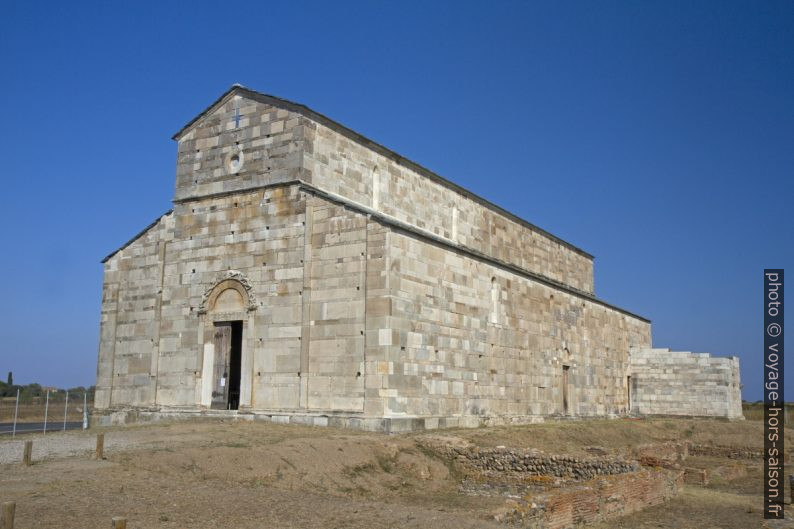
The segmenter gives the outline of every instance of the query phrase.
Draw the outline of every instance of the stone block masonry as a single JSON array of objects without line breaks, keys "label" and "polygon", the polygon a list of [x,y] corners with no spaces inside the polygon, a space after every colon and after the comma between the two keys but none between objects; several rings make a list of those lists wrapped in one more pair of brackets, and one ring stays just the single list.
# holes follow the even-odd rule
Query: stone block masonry
[{"label": "stone block masonry", "polygon": [[737,357],[713,357],[705,353],[675,352],[665,349],[643,348],[631,351],[632,401],[632,412],[641,415],[668,415],[718,417],[737,419],[743,418],[740,385],[739,362]]},{"label": "stone block masonry", "polygon": [[[685,386],[702,366],[700,395],[711,405],[727,395],[707,388],[731,374],[717,362],[693,363],[693,370],[666,371],[664,355],[642,353],[632,364],[630,351],[652,351],[650,321],[595,297],[591,255],[304,106],[235,86],[173,137],[178,141],[174,208],[105,259],[95,418],[100,421],[185,416],[229,416],[308,424],[328,424],[389,431],[535,422],[550,417],[614,417],[630,413],[674,413],[692,408]],[[734,415],[733,404],[711,407],[715,414]]]},{"label": "stone block masonry", "polygon": [[450,448],[446,456],[465,468],[477,474],[496,475],[501,479],[510,479],[511,475],[523,481],[526,476],[553,476],[570,480],[585,481],[600,476],[623,474],[639,471],[639,463],[611,457],[588,458],[560,455],[551,455],[531,450],[522,451],[504,448],[488,449],[478,449],[471,447],[463,449]]}]

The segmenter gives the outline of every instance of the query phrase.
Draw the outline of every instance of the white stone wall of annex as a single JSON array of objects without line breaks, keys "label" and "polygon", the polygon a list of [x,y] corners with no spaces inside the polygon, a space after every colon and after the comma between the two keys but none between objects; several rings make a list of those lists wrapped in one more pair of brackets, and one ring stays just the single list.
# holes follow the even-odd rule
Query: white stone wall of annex
[{"label": "white stone wall of annex", "polygon": [[300,120],[303,126],[304,158],[304,178],[317,187],[452,242],[584,292],[593,293],[593,259],[569,245],[538,230],[522,224],[482,204],[359,143],[330,128],[304,117]]},{"label": "white stone wall of annex", "polygon": [[677,352],[666,349],[655,349],[645,348],[632,351],[631,358],[632,393],[632,414],[649,415],[710,416],[732,418],[742,418],[741,388],[738,357],[713,357],[705,353]]},{"label": "white stone wall of annex", "polygon": [[390,327],[379,331],[379,342],[386,357],[380,368],[385,416],[470,416],[514,418],[563,415],[563,366],[569,366],[568,415],[603,416],[628,412],[629,348],[651,346],[650,324],[596,302],[532,280],[512,272],[405,233],[392,232],[388,234],[389,286],[391,308]]}]

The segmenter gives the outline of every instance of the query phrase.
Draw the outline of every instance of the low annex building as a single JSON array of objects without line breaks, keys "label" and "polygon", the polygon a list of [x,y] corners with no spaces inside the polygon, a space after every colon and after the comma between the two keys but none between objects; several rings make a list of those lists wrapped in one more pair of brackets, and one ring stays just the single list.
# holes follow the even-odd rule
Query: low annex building
[{"label": "low annex building", "polygon": [[594,296],[593,256],[304,106],[235,85],[173,137],[179,143],[174,207],[105,259],[100,341],[94,420],[105,423],[197,414],[218,414],[389,431],[534,421],[550,417],[620,416],[632,413],[741,416],[738,360],[651,349],[651,322]]}]

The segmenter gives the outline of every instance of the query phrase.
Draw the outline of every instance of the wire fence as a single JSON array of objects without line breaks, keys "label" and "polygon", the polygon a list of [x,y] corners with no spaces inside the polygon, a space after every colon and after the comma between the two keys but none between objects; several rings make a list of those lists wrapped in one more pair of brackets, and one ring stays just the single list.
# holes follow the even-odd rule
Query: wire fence
[{"label": "wire fence", "polygon": [[60,390],[44,391],[40,396],[32,396],[20,395],[19,388],[15,397],[0,397],[0,435],[9,435],[14,436],[19,433],[41,432],[45,436],[47,432],[62,431],[70,429],[87,428],[88,414],[88,409],[92,404],[88,392],[71,392]]}]

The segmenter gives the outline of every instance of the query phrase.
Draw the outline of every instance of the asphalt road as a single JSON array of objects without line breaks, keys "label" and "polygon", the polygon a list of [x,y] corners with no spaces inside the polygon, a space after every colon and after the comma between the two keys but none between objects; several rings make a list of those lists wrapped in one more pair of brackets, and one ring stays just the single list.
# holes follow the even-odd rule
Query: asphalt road
[{"label": "asphalt road", "polygon": [[[16,432],[19,433],[43,432],[44,426],[44,422],[35,422],[33,423],[17,423]],[[64,422],[47,422],[47,432],[54,431],[62,431],[64,426]],[[5,434],[12,434],[13,430],[13,423],[0,423],[0,435]],[[72,422],[66,422],[66,429],[69,430],[82,428],[82,421],[76,421]]]}]

